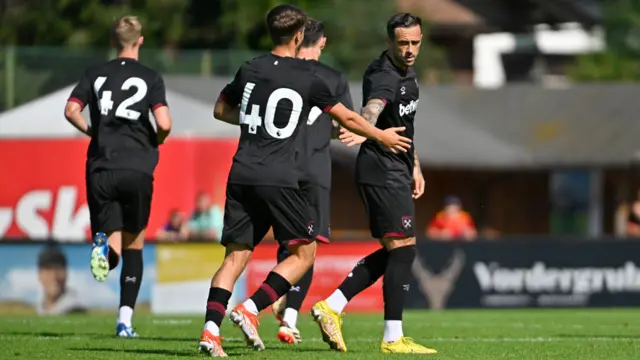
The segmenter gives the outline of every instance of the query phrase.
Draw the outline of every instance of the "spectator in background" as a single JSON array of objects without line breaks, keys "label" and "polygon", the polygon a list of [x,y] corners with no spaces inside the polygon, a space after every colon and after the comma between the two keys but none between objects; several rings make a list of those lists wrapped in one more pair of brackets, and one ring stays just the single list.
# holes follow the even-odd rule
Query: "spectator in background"
[{"label": "spectator in background", "polygon": [[67,288],[67,281],[68,277],[67,268],[67,260],[64,254],[54,245],[48,245],[39,256],[38,261],[38,277],[43,289],[44,296],[43,300],[37,307],[37,313],[40,315],[60,315],[81,312],[85,312],[86,308],[82,304],[79,296],[74,290]]},{"label": "spectator in background", "polygon": [[196,196],[196,208],[188,224],[188,230],[190,238],[219,241],[221,237],[223,222],[223,212],[219,207],[211,205],[209,194],[202,192]]},{"label": "spectator in background", "polygon": [[626,228],[626,235],[630,237],[640,237],[640,190],[638,190],[636,198],[627,209]]},{"label": "spectator in background", "polygon": [[165,225],[158,232],[156,236],[157,240],[162,241],[182,241],[187,240],[188,236],[188,229],[184,218],[184,214],[177,209],[173,209],[169,215],[169,219]]},{"label": "spectator in background", "polygon": [[462,210],[462,204],[459,198],[455,196],[446,196],[444,203],[444,209],[436,214],[427,227],[427,235],[430,239],[444,241],[455,240],[462,239],[460,240],[473,241],[477,236],[477,231],[473,219],[467,212]]}]

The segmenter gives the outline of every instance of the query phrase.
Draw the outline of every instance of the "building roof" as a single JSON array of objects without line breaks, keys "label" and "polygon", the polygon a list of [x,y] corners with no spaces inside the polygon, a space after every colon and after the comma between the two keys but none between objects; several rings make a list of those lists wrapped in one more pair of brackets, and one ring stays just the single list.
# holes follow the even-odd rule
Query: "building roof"
[{"label": "building roof", "polygon": [[[74,85],[66,87],[22,105],[7,111],[0,113],[0,138],[33,137],[67,137],[84,136],[69,124],[64,117],[64,106]],[[238,137],[239,129],[234,126],[214,120],[212,113],[213,101],[202,101],[168,88],[166,96],[170,106],[170,112],[173,119],[172,134],[186,136]],[[86,107],[82,114],[89,122],[89,112]]]},{"label": "building roof", "polygon": [[[510,86],[495,90],[479,90],[468,87],[450,86],[421,86],[421,97],[415,121],[415,144],[423,165],[441,167],[513,168],[623,166],[628,165],[631,157],[639,151],[640,122],[637,118],[640,111],[640,102],[636,100],[640,85],[630,84],[577,85],[564,89],[546,89],[532,85]],[[238,137],[239,128],[212,119],[213,104],[229,78],[204,78],[189,76],[165,76],[169,103],[174,122],[173,136]],[[72,87],[68,87],[24,105],[0,114],[0,137],[66,137],[78,134],[64,119],[62,109]],[[351,83],[352,98],[358,111],[361,103],[361,83]],[[355,154],[354,149],[347,149],[337,141],[332,144],[333,153]]]}]

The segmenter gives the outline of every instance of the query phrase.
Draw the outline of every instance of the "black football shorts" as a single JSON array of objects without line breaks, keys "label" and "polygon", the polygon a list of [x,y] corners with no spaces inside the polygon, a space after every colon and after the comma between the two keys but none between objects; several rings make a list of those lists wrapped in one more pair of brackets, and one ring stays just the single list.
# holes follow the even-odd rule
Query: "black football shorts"
[{"label": "black football shorts", "polygon": [[394,238],[407,238],[415,236],[414,229],[414,220],[415,208],[414,201],[412,197],[413,190],[410,184],[388,184],[384,186],[372,185],[358,184],[360,194],[364,203],[365,209],[368,215],[371,234],[375,239]]},{"label": "black football shorts", "polygon": [[317,228],[317,240],[324,243],[329,243],[330,235],[330,202],[331,198],[330,189],[314,183],[308,182],[300,183],[300,192],[310,208],[313,219]]},{"label": "black football shorts", "polygon": [[133,170],[103,170],[101,171],[88,173],[86,179],[86,193],[90,213],[92,233],[101,232],[107,233],[122,230],[132,233],[138,233],[146,228],[149,220],[153,190],[153,177],[146,173]]},{"label": "black football shorts", "polygon": [[[315,220],[315,225],[317,228],[317,235],[316,240],[325,243],[329,243],[330,235],[330,189],[314,183],[308,182],[302,182],[300,185],[300,190],[303,197],[306,201],[311,210],[312,216]],[[288,256],[288,252],[285,246],[281,245],[278,251],[278,260],[281,261]]]},{"label": "black football shorts", "polygon": [[286,187],[227,184],[223,232],[221,242],[225,246],[232,243],[247,245],[252,249],[259,244],[272,226],[276,240],[283,246],[295,243],[313,242],[317,234],[317,228],[311,211],[299,189]]}]

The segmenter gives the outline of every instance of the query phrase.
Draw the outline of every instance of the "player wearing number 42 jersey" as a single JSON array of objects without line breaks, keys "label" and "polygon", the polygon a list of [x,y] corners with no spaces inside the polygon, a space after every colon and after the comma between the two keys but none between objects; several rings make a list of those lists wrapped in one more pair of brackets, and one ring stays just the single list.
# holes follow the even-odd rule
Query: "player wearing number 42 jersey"
[{"label": "player wearing number 42 jersey", "polygon": [[312,62],[294,58],[302,42],[307,16],[301,9],[290,5],[279,5],[269,10],[266,21],[270,36],[275,45],[272,52],[249,61],[242,65],[231,83],[224,88],[215,106],[214,115],[217,119],[241,126],[240,140],[228,178],[222,244],[226,246],[225,259],[211,281],[205,318],[205,327],[200,340],[200,350],[214,356],[226,356],[221,346],[220,327],[234,285],[250,258],[252,252],[272,226],[277,240],[286,247],[291,255],[276,265],[259,288],[251,297],[231,311],[230,320],[242,330],[248,344],[257,350],[264,350],[264,345],[258,333],[258,313],[277,300],[291,288],[313,264],[316,247],[317,228],[314,217],[299,188],[301,162],[305,160],[304,139],[300,134],[312,108],[317,107],[329,114],[349,130],[377,141],[393,151],[406,151],[410,146],[410,140],[397,134],[402,128],[378,129],[337,101],[325,83],[316,73]]},{"label": "player wearing number 42 jersey", "polygon": [[[116,334],[121,337],[137,337],[132,327],[132,317],[142,278],[143,263],[142,252],[145,233],[149,218],[153,187],[153,173],[158,161],[158,146],[164,142],[171,129],[171,122],[165,97],[164,83],[159,73],[137,62],[139,49],[143,41],[141,24],[136,17],[126,16],[116,21],[111,31],[111,41],[118,51],[118,56],[113,60],[86,70],[73,90],[65,108],[65,116],[71,124],[91,138],[87,152],[86,171],[86,191],[90,214],[92,233],[95,234],[90,266],[96,280],[105,281],[110,270],[116,268],[121,256],[123,264],[120,280],[121,290],[119,315],[116,326]],[[81,114],[85,105],[89,105],[91,125],[87,124]],[[157,133],[149,120],[151,110],[156,121]]]}]

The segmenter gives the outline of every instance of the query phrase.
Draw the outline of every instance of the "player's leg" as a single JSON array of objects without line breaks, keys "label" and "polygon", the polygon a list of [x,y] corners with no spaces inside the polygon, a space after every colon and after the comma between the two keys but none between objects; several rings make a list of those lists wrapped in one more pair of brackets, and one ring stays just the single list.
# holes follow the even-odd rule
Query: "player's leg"
[{"label": "player's leg", "polygon": [[245,243],[249,236],[234,237],[229,232],[230,237],[224,239],[226,248],[225,257],[221,265],[212,278],[207,301],[204,329],[200,342],[200,350],[214,357],[226,356],[222,348],[221,343],[220,328],[227,310],[228,303],[231,298],[233,289],[237,280],[245,269],[247,264],[251,257],[253,246]]},{"label": "player's leg", "polygon": [[261,224],[256,224],[255,213],[262,210],[262,206],[253,199],[250,188],[245,186],[227,184],[223,232],[221,242],[226,248],[225,259],[212,278],[207,301],[204,330],[201,337],[199,346],[201,351],[215,357],[221,357],[226,356],[221,345],[220,329],[235,283],[245,268],[251,256],[253,248],[266,233],[268,228]]},{"label": "player's leg", "polygon": [[[231,320],[243,330],[245,337],[254,339],[254,348],[261,351],[264,347],[257,332],[257,321],[253,321],[260,311],[272,304],[289,291],[292,284],[297,283],[313,264],[316,248],[314,223],[307,204],[303,199],[298,189],[266,186],[256,187],[256,195],[264,201],[273,219],[272,223],[276,239],[286,245],[290,255],[274,267],[258,290],[242,304],[236,307],[231,314]],[[247,326],[247,319],[250,323]]]},{"label": "player's leg", "polygon": [[90,258],[90,267],[93,275],[96,280],[101,282],[105,281],[110,271],[117,267],[120,257],[121,252],[122,228],[122,210],[117,200],[118,196],[117,191],[117,184],[114,180],[111,172],[104,171],[102,172],[88,174],[86,180],[86,194],[88,202],[90,214],[91,226],[93,237],[93,246]]},{"label": "player's leg", "polygon": [[[278,339],[283,342],[288,343],[297,343],[301,341],[301,336],[297,326],[297,320],[299,311],[311,285],[313,274],[313,264],[310,268],[285,296],[286,303],[282,312],[281,324],[278,333]],[[326,242],[329,242],[330,204],[330,189],[311,183],[301,183],[300,186],[301,193],[308,204],[312,213],[318,233],[317,237]]]},{"label": "player's leg", "polygon": [[[282,322],[287,301],[287,296],[286,294],[276,301],[272,306],[272,311],[274,315],[278,321]],[[279,244],[276,256],[278,263],[282,262],[289,254],[285,244]]]},{"label": "player's leg", "polygon": [[[327,299],[327,305],[334,311],[340,314],[352,298],[372,285],[384,274],[388,259],[388,253],[384,247],[382,247],[358,261],[358,262],[349,274],[340,285]],[[377,204],[383,204],[384,199],[382,199],[376,187],[361,185],[359,190],[369,221],[371,234],[375,238],[382,238],[385,231],[381,225],[386,217],[386,212],[379,208]]]},{"label": "player's leg", "polygon": [[120,293],[119,314],[116,326],[117,336],[126,337],[137,336],[132,325],[132,318],[143,278],[143,251],[145,236],[150,214],[153,192],[153,177],[145,173],[137,171],[123,171],[114,172],[118,184],[119,202],[122,212],[123,229],[122,234],[122,249],[121,253],[122,265],[120,279]]},{"label": "player's leg", "polygon": [[373,187],[369,189],[370,210],[377,218],[376,231],[373,235],[381,241],[388,253],[384,274],[383,286],[384,314],[385,325],[383,339],[381,343],[381,351],[385,353],[421,353],[425,354],[436,353],[436,351],[414,343],[410,338],[404,336],[402,322],[402,317],[406,295],[409,290],[409,281],[411,277],[411,268],[415,258],[414,211],[414,202],[412,198],[412,190],[409,184],[403,185],[389,185],[382,187]]},{"label": "player's leg", "polygon": [[[388,252],[383,246],[360,260],[340,285],[326,300],[316,303],[312,309],[312,314],[320,328],[324,341],[328,343],[331,349],[344,352],[347,348],[341,331],[342,321],[342,312],[350,300],[358,294],[373,284],[384,274],[388,258]],[[382,220],[386,219],[386,210],[377,206],[382,200],[376,187],[366,186],[359,186],[360,194],[367,212],[372,236],[380,238],[384,235]]]},{"label": "player's leg", "polygon": [[142,254],[145,234],[145,229],[137,232],[122,231],[122,250],[121,255],[122,261],[122,265],[120,277],[120,296],[118,316],[116,323],[116,335],[120,337],[136,337],[139,335],[133,330],[132,320],[135,307],[143,278],[143,258]]},{"label": "player's leg", "polygon": [[292,286],[288,293],[284,296],[282,310],[282,315],[280,319],[280,325],[277,336],[280,341],[286,343],[293,344],[301,342],[301,334],[297,326],[298,314],[304,300],[309,290],[312,281],[313,273],[313,264],[309,269],[300,279],[296,284]]},{"label": "player's leg", "polygon": [[358,294],[374,284],[378,279],[384,275],[389,253],[386,249],[383,247],[366,256],[359,261],[348,275],[334,292],[325,300],[328,307],[337,314],[341,314],[348,303],[353,298]]}]

